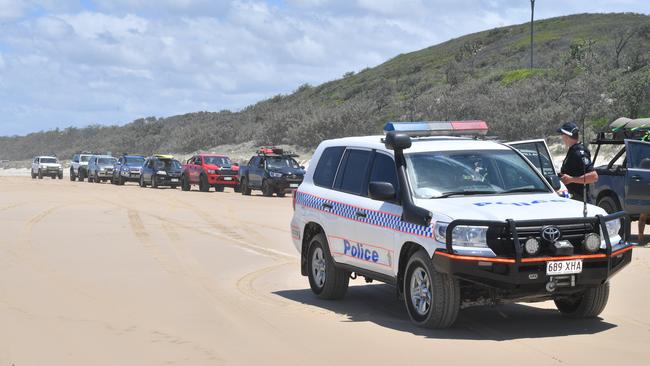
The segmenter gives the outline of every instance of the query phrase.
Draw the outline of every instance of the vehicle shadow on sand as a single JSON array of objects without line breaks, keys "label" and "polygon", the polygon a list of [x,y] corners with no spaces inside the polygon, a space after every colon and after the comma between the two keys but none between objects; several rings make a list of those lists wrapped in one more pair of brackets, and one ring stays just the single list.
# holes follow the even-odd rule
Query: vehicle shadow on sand
[{"label": "vehicle shadow on sand", "polygon": [[387,328],[435,339],[486,340],[501,341],[530,338],[543,338],[576,335],[595,334],[617,327],[599,318],[578,320],[565,318],[555,309],[542,309],[522,304],[509,304],[494,306],[475,307],[461,310],[457,321],[452,328],[444,330],[425,329],[412,324],[405,309],[403,299],[397,299],[394,287],[388,285],[378,284],[363,286],[351,286],[344,299],[336,301],[319,299],[308,289],[278,291],[273,294],[298,303],[322,308],[346,316],[350,322],[371,322]]}]

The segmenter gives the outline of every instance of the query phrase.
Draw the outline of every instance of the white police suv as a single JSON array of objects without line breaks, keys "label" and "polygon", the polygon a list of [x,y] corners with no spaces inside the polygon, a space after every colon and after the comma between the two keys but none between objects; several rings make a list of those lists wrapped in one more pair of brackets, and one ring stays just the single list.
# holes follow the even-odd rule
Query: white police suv
[{"label": "white police suv", "polygon": [[311,288],[320,298],[335,299],[343,297],[353,274],[395,285],[403,296],[408,313],[414,323],[427,327],[444,328],[453,324],[461,307],[498,302],[554,300],[560,312],[571,317],[595,317],[605,308],[609,293],[609,278],[631,262],[632,246],[629,242],[629,218],[622,212],[609,215],[597,206],[587,205],[585,217],[582,203],[558,196],[554,191],[560,186],[557,176],[545,176],[520,152],[511,146],[477,138],[487,132],[487,124],[481,121],[387,123],[385,136],[352,137],[323,141],[317,149],[304,181],[294,195],[294,214],[291,224],[293,242],[300,253],[302,274],[308,276]]}]

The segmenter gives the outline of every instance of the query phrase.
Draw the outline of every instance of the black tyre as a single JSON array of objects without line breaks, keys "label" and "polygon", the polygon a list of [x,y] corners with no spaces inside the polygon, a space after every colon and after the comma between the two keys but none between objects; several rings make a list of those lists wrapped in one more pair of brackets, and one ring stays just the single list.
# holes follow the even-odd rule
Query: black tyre
[{"label": "black tyre", "polygon": [[421,250],[410,256],[406,269],[404,279],[404,298],[407,311],[412,321],[417,325],[428,328],[447,328],[453,325],[457,318],[460,308],[460,291],[458,281],[449,275],[435,271],[431,259],[425,250]]},{"label": "black tyre", "polygon": [[43,179],[43,175],[41,170],[39,168],[38,175],[38,179]]},{"label": "black tyre", "polygon": [[585,290],[583,293],[569,297],[563,297],[554,299],[557,309],[565,316],[571,318],[595,318],[603,311],[607,304],[609,295],[609,282],[595,287],[591,287]]},{"label": "black tyre", "polygon": [[602,208],[609,214],[619,211],[620,211],[620,208],[618,204],[614,198],[610,196],[606,196],[602,198],[598,201],[597,205]]},{"label": "black tyre", "polygon": [[140,180],[140,184],[139,182],[140,187],[145,188],[147,186],[145,180],[144,182],[144,178],[141,174]]},{"label": "black tyre", "polygon": [[276,193],[277,196],[280,197],[284,197],[286,196],[286,192],[283,190],[278,190]]},{"label": "black tyre", "polygon": [[274,192],[267,180],[263,180],[261,190],[262,188],[262,194],[267,197],[271,197],[272,196]]},{"label": "black tyre", "polygon": [[235,193],[241,193],[241,185],[237,185],[233,187]]},{"label": "black tyre", "polygon": [[249,186],[248,187],[248,182],[246,178],[243,178],[240,184],[241,186],[241,191],[242,195],[245,195],[250,196],[251,194],[251,190]]},{"label": "black tyre", "polygon": [[152,175],[151,180],[151,188],[157,189],[158,188],[157,179],[156,181],[156,176],[154,175]]},{"label": "black tyre", "polygon": [[215,192],[224,192],[224,188],[223,186],[219,186],[217,185],[213,188],[215,188]]},{"label": "black tyre", "polygon": [[62,180],[63,178],[63,174],[59,174],[58,177],[58,179]]},{"label": "black tyre", "polygon": [[69,174],[70,181],[75,181],[76,179],[76,174],[75,176],[74,171],[71,167],[70,172],[70,176]]},{"label": "black tyre", "polygon": [[78,171],[78,181],[82,182],[84,181],[86,177],[84,172],[80,169]]},{"label": "black tyre", "polygon": [[31,177],[32,179],[36,179],[36,175],[33,171],[29,172],[31,173]]},{"label": "black tyre", "polygon": [[202,192],[208,192],[210,188],[210,186],[208,183],[207,176],[206,176],[203,174],[201,174],[199,178],[199,190]]},{"label": "black tyre", "polygon": [[349,283],[350,273],[346,271],[336,268],[332,259],[327,250],[327,244],[326,237],[322,234],[317,234],[310,242],[308,257],[308,276],[311,289],[319,298],[326,299],[339,299],[343,298],[347,291]]},{"label": "black tyre", "polygon": [[52,175],[51,177],[50,175],[51,179],[55,179],[58,177],[56,175]]},{"label": "black tyre", "polygon": [[170,188],[172,189],[176,189],[179,187],[176,185],[171,185]]},{"label": "black tyre", "polygon": [[125,178],[123,176],[119,175],[117,180],[117,184],[121,186],[125,184]]},{"label": "black tyre", "polygon": [[191,187],[189,183],[189,181],[186,176],[182,176],[181,179],[181,187],[182,191],[190,191]]}]

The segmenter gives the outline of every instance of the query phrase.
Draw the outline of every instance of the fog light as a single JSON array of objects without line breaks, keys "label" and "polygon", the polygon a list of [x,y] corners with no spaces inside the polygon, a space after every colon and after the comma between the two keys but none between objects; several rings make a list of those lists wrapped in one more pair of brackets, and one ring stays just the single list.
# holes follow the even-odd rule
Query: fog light
[{"label": "fog light", "polygon": [[524,245],[524,248],[527,254],[532,256],[538,254],[540,251],[540,241],[535,238],[532,237],[527,239]]},{"label": "fog light", "polygon": [[590,253],[596,253],[600,248],[601,243],[601,239],[599,235],[595,233],[590,233],[585,236],[585,239],[583,243],[583,246],[586,251]]}]

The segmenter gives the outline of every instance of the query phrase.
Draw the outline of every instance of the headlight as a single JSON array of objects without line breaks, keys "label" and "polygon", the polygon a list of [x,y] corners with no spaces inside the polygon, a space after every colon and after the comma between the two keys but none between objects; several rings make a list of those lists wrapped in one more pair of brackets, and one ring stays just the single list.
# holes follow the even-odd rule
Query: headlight
[{"label": "headlight", "polygon": [[208,174],[216,174],[216,170],[210,169],[207,170]]},{"label": "headlight", "polygon": [[[469,226],[456,226],[452,232],[452,244],[455,245],[471,247],[487,247],[487,227]],[[446,243],[446,234],[449,223],[439,222],[441,223],[436,223],[434,230],[436,240],[442,243]]]},{"label": "headlight", "polygon": [[161,175],[167,175],[167,172],[163,170],[158,170],[156,174]]},{"label": "headlight", "polygon": [[107,169],[105,167],[101,167],[100,170],[100,171],[104,171]]},{"label": "headlight", "polygon": [[282,173],[276,172],[271,172],[269,173],[271,177],[276,178],[280,178],[284,175]]}]

